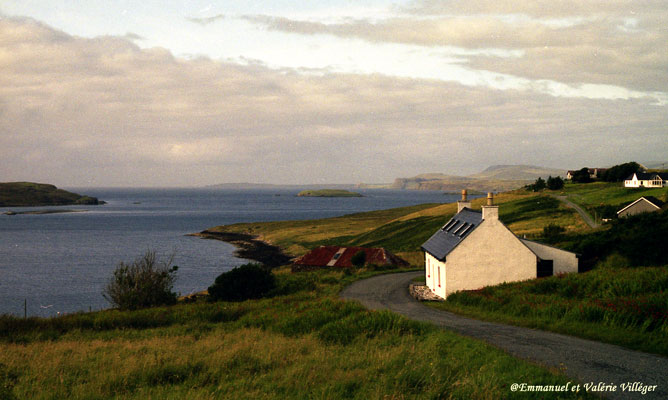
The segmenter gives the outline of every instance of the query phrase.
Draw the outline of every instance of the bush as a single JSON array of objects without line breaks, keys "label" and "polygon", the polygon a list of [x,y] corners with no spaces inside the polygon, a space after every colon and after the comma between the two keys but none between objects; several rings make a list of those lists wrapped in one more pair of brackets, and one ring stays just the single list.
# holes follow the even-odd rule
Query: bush
[{"label": "bush", "polygon": [[212,286],[208,288],[210,301],[241,301],[249,299],[257,299],[265,296],[276,287],[276,279],[271,271],[258,264],[246,264],[219,275]]},{"label": "bush", "polygon": [[612,182],[620,182],[625,180],[626,178],[634,173],[639,172],[642,170],[641,166],[635,162],[629,162],[622,164],[616,165],[610,168],[603,173],[601,177],[603,181]]},{"label": "bush", "polygon": [[539,177],[533,184],[527,185],[524,187],[528,190],[532,190],[530,191],[536,192],[540,191],[546,188],[546,181],[541,178],[543,177]]},{"label": "bush", "polygon": [[563,188],[564,186],[564,182],[562,178],[558,176],[556,177],[549,176],[547,180],[547,188],[550,190],[559,190]]},{"label": "bush", "polygon": [[571,180],[575,183],[587,183],[592,182],[592,180],[589,173],[589,168],[585,167],[573,173]]},{"label": "bush", "polygon": [[119,263],[110,280],[104,289],[103,295],[114,307],[124,310],[135,310],[141,308],[172,304],[176,303],[177,294],[172,291],[178,267],[172,265],[173,257],[165,261],[158,260],[155,251],[150,250],[127,265],[124,261]]},{"label": "bush", "polygon": [[353,266],[358,267],[362,267],[365,265],[366,261],[366,253],[362,250],[360,250],[351,257],[351,262]]},{"label": "bush", "polygon": [[559,240],[562,236],[565,231],[564,227],[551,223],[543,228],[543,235],[542,235],[544,239],[550,242],[555,242]]}]

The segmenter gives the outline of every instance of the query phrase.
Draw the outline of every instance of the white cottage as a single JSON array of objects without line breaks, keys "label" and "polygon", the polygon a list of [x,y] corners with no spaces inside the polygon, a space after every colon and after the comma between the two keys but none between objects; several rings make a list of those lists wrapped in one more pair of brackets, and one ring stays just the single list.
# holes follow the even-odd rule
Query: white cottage
[{"label": "white cottage", "polygon": [[457,214],[421,246],[425,256],[425,270],[426,284],[434,294],[444,298],[458,290],[473,290],[492,285],[578,271],[578,256],[574,253],[516,237],[499,219],[499,207],[493,204],[493,195],[489,192],[487,205],[482,207],[482,212],[473,210],[463,190]]},{"label": "white cottage", "polygon": [[641,187],[652,188],[657,188],[664,187],[668,181],[660,174],[656,173],[648,173],[636,172],[631,175],[625,179],[624,186],[628,188],[637,188]]}]

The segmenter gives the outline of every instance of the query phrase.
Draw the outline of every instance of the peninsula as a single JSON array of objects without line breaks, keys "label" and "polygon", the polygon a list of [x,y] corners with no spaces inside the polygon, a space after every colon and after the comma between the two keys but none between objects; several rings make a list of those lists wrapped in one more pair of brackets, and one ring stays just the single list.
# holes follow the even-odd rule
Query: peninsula
[{"label": "peninsula", "polygon": [[321,190],[304,190],[297,194],[298,197],[363,197],[363,195],[359,193],[346,190],[334,189],[323,189]]},{"label": "peninsula", "polygon": [[18,207],[41,206],[70,205],[97,205],[105,203],[94,197],[85,196],[59,189],[55,185],[27,182],[10,182],[8,183],[0,183],[0,207]]}]

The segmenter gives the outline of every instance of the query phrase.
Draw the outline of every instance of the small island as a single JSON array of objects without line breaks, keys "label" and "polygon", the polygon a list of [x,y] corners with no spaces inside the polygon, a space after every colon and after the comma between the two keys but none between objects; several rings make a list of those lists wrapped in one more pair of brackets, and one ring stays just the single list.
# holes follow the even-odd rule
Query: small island
[{"label": "small island", "polygon": [[297,194],[298,197],[363,197],[362,194],[345,190],[335,189],[324,189],[320,190],[304,190]]},{"label": "small island", "polygon": [[77,205],[94,205],[105,204],[105,202],[101,201],[94,197],[85,196],[59,189],[55,185],[27,182],[10,182],[8,183],[0,183],[0,207],[19,207],[42,206]]}]

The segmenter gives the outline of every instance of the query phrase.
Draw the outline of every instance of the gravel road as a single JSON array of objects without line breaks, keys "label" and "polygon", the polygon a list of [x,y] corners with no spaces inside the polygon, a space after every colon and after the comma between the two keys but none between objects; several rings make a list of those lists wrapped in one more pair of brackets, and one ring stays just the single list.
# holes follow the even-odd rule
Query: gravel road
[{"label": "gravel road", "polygon": [[[344,289],[340,294],[342,298],[357,300],[370,309],[388,309],[415,320],[430,322],[463,335],[482,340],[520,358],[532,361],[544,366],[558,369],[571,378],[583,384],[587,383],[613,385],[617,387],[616,391],[597,392],[607,398],[616,399],[640,398],[645,399],[668,399],[668,358],[630,350],[616,346],[549,332],[471,319],[447,312],[433,309],[422,304],[408,294],[408,285],[413,278],[420,276],[422,272],[403,273],[382,275],[356,282]],[[648,386],[656,385],[655,389],[646,393],[623,391],[622,384],[637,383]],[[528,384],[541,384],[538,382],[528,382]]]}]

